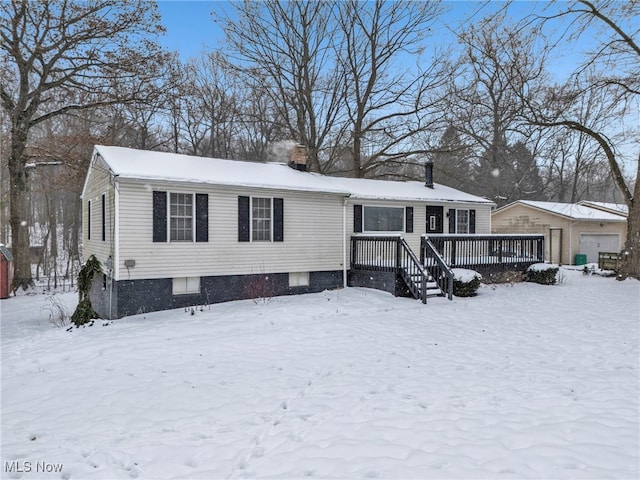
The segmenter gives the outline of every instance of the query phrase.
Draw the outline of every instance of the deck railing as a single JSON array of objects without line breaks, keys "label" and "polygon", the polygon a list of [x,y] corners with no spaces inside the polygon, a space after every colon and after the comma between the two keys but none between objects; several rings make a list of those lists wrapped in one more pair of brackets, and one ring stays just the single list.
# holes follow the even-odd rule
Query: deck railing
[{"label": "deck railing", "polygon": [[447,297],[450,300],[452,300],[453,294],[453,273],[429,238],[423,237],[421,242],[420,259],[421,264],[427,269],[433,280],[437,282],[440,289]]},{"label": "deck railing", "polygon": [[494,267],[503,269],[524,264],[531,264],[544,261],[544,235],[465,235],[461,234],[451,235],[431,235],[422,236],[423,250],[426,242],[430,242],[438,252],[448,266],[461,268]]},{"label": "deck railing", "polygon": [[425,305],[427,302],[427,284],[429,280],[429,274],[406,242],[403,238],[399,238],[398,245],[397,271],[402,277],[414,297],[421,300]]},{"label": "deck railing", "polygon": [[446,294],[451,301],[453,282],[452,273],[441,260],[439,265],[432,268],[427,268],[410,247],[401,235],[394,236],[352,236],[351,241],[351,269],[394,273],[396,277],[402,279],[414,297],[426,304],[428,295],[434,292],[434,286],[429,286],[435,281],[438,285],[435,290],[442,294]]},{"label": "deck railing", "polygon": [[402,237],[398,235],[396,236],[355,236],[351,238],[351,269],[360,269],[377,271],[392,272],[396,270],[399,256],[399,242]]}]

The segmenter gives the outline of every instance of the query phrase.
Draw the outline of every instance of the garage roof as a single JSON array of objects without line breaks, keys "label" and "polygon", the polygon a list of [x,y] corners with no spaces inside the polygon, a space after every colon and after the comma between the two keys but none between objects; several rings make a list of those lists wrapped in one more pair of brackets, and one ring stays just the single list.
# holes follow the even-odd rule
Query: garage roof
[{"label": "garage roof", "polygon": [[525,205],[571,219],[575,220],[590,221],[626,222],[626,218],[620,215],[603,211],[599,209],[580,204],[523,200],[519,200],[503,207],[496,211],[500,211],[511,207],[517,204]]}]

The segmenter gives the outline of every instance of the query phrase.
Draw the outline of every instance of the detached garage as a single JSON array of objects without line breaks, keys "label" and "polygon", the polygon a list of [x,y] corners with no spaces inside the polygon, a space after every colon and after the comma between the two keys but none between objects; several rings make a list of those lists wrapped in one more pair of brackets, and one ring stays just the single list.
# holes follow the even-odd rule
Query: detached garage
[{"label": "detached garage", "polygon": [[619,252],[626,241],[627,220],[625,214],[602,210],[583,204],[573,204],[520,200],[495,210],[492,214],[492,233],[501,234],[543,234],[545,238],[545,260],[566,265],[576,263],[576,254],[581,256],[577,258],[592,263],[598,262],[598,252]]}]

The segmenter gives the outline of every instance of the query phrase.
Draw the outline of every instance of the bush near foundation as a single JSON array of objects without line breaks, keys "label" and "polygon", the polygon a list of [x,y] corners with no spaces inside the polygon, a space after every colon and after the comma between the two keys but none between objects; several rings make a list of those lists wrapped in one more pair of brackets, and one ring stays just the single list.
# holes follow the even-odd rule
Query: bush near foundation
[{"label": "bush near foundation", "polygon": [[452,268],[454,274],[453,291],[453,295],[460,297],[471,297],[476,295],[482,279],[482,275],[476,271],[465,269]]},{"label": "bush near foundation", "polygon": [[527,270],[525,276],[526,281],[546,285],[552,285],[556,284],[558,280],[557,276],[559,271],[559,266],[555,264],[538,263],[530,266]]}]

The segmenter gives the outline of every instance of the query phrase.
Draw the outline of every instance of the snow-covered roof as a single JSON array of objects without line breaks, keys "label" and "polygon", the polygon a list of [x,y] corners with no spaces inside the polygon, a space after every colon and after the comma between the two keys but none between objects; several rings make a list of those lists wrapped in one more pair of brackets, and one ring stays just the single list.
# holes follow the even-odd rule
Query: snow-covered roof
[{"label": "snow-covered roof", "polygon": [[521,200],[513,203],[518,203],[526,205],[570,218],[574,220],[595,221],[604,221],[623,222],[627,220],[619,215],[607,212],[583,205],[566,203],[549,202],[537,201]]},{"label": "snow-covered roof", "polygon": [[611,212],[612,213],[618,213],[621,215],[628,216],[628,205],[624,204],[605,202],[599,202],[583,200],[583,201],[578,202],[579,205],[583,205],[592,207]]},{"label": "snow-covered roof", "polygon": [[330,177],[315,173],[298,171],[280,163],[261,163],[211,158],[110,146],[96,146],[95,150],[114,174],[121,178],[148,180],[199,183],[234,186],[331,193],[363,199],[432,201],[478,203],[493,205],[491,201],[436,183],[433,189],[426,187],[422,182],[412,181],[407,182],[336,177]]}]

